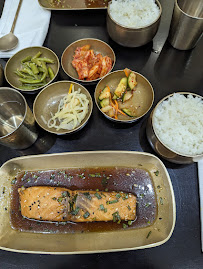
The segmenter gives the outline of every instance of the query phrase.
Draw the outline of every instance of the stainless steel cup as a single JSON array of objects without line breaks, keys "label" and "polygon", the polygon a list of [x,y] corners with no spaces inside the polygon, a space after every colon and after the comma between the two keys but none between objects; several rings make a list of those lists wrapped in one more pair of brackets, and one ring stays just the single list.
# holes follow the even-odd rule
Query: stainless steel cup
[{"label": "stainless steel cup", "polygon": [[0,143],[11,148],[16,149],[23,149],[27,148],[33,144],[37,140],[38,134],[36,129],[35,122],[33,115],[25,100],[24,96],[18,91],[11,88],[5,87],[1,87],[0,90]]},{"label": "stainless steel cup", "polygon": [[169,33],[168,40],[174,48],[182,50],[186,50],[194,48],[197,43],[201,37],[203,30],[203,0],[175,0],[175,4],[172,19]]}]

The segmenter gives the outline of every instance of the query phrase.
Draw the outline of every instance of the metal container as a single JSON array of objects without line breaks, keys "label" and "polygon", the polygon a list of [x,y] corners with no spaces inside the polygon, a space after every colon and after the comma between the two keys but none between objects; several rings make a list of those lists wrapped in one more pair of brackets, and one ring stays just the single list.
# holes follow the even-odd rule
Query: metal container
[{"label": "metal container", "polygon": [[[5,73],[5,77],[7,81],[11,86],[12,87],[25,93],[34,93],[32,94],[38,93],[41,89],[45,87],[49,84],[53,82],[56,78],[58,74],[60,65],[58,57],[53,51],[48,48],[44,47],[37,46],[35,47],[28,47],[23,49],[19,51],[10,58],[6,64],[4,72]],[[42,57],[48,58],[54,61],[54,63],[53,64],[47,63],[47,67],[51,67],[53,71],[54,75],[54,78],[49,80],[46,84],[42,86],[38,86],[38,88],[30,89],[31,90],[21,88],[22,84],[19,80],[19,76],[15,74],[15,71],[22,68],[23,66],[21,61],[25,58],[29,56],[33,56],[37,54],[38,52],[42,52]]]},{"label": "metal container", "polygon": [[16,149],[23,149],[27,148],[33,144],[36,140],[38,136],[33,115],[29,107],[28,106],[24,97],[21,93],[11,88],[3,87],[0,90],[0,143],[11,148]]},{"label": "metal container", "polygon": [[194,48],[197,43],[200,39],[203,31],[203,0],[175,0],[175,4],[169,34],[168,39],[171,44],[174,48],[182,50],[186,50]]},{"label": "metal container", "polygon": [[[91,115],[93,107],[93,102],[90,94],[86,88],[79,84],[75,82],[67,81],[59,81],[49,85],[40,92],[36,97],[33,106],[33,112],[35,119],[39,126],[48,132],[53,133],[59,135],[64,135],[73,133],[80,130],[81,129],[86,125]],[[85,117],[82,121],[78,126],[71,130],[63,129],[59,129],[58,131],[55,127],[49,128],[46,124],[51,117],[51,113],[56,113],[58,109],[58,106],[62,98],[64,98],[67,94],[71,84],[73,84],[74,88],[74,90],[76,90],[80,89],[81,93],[85,94],[89,102],[88,109],[88,111]]]},{"label": "metal container", "polygon": [[[174,94],[172,94],[167,96],[161,100],[159,102],[151,113],[147,123],[146,130],[147,138],[150,144],[157,154],[158,154],[163,158],[170,162],[180,164],[187,164],[199,161],[201,159],[203,159],[203,154],[197,155],[185,155],[181,154],[170,148],[162,142],[161,141],[159,137],[154,128],[154,113],[156,109],[160,104],[171,96]],[[202,98],[202,97],[196,94],[187,92],[179,92],[177,93],[186,95],[190,94],[194,96]]]},{"label": "metal container", "polygon": [[86,45],[90,45],[90,49],[94,51],[96,54],[100,54],[99,53],[103,56],[107,56],[111,58],[112,62],[112,67],[110,71],[108,73],[112,70],[115,64],[116,59],[115,54],[112,48],[106,43],[100,40],[92,38],[84,38],[86,39],[81,39],[74,42],[67,46],[64,51],[61,58],[61,65],[64,72],[68,78],[70,78],[75,81],[85,86],[88,85],[92,85],[97,83],[102,77],[92,80],[82,80],[78,78],[78,74],[76,70],[73,66],[72,63],[73,57],[77,48],[77,47],[81,47]]},{"label": "metal container", "polygon": [[[0,249],[9,251],[44,254],[74,254],[111,252],[132,250],[149,248],[159,246],[168,241],[172,234],[175,226],[176,216],[176,209],[175,200],[172,183],[166,168],[162,162],[155,156],[149,153],[130,151],[85,151],[81,152],[74,152],[55,154],[47,154],[14,158],[4,163],[0,170],[1,185],[5,187],[5,193],[1,196],[0,203]],[[12,229],[10,222],[10,193],[12,189],[12,179],[19,173],[23,171],[32,171],[71,168],[86,168],[90,167],[125,167],[143,169],[150,175],[154,187],[155,195],[157,202],[157,213],[156,218],[153,223],[141,228],[134,228],[119,230],[100,231],[90,232],[83,232],[77,231],[74,233],[53,233],[49,231],[45,233],[35,233],[34,231],[24,232]],[[81,190],[86,183],[84,179],[81,179]],[[161,190],[156,187],[161,185]],[[126,180],[124,185],[128,184]]]},{"label": "metal container", "polygon": [[[108,115],[101,110],[99,98],[102,89],[104,89],[106,85],[109,85],[111,92],[112,97],[113,95],[115,90],[119,83],[122,78],[126,76],[123,70],[117,70],[107,75],[97,84],[94,95],[95,101],[96,104],[101,113],[107,118],[112,121],[122,123],[130,123],[135,122],[142,118],[151,108],[153,104],[154,98],[154,92],[153,88],[151,84],[144,76],[139,73],[133,71],[136,75],[137,84],[136,87],[136,91],[134,91],[133,96],[128,102],[127,100],[128,106],[137,108],[137,115],[134,117],[130,117],[118,113],[118,119],[113,118]],[[124,107],[120,108],[121,103],[120,101],[119,108],[121,109]]]},{"label": "metal container", "polygon": [[159,17],[152,23],[151,24],[141,28],[129,28],[120,24],[113,19],[110,14],[110,6],[111,2],[109,3],[107,11],[107,30],[110,37],[117,43],[123,46],[130,47],[139,47],[146,44],[152,40],[157,32],[159,25],[161,17],[162,12],[162,8],[161,5],[158,0],[156,0],[156,4],[158,5],[160,12]]}]

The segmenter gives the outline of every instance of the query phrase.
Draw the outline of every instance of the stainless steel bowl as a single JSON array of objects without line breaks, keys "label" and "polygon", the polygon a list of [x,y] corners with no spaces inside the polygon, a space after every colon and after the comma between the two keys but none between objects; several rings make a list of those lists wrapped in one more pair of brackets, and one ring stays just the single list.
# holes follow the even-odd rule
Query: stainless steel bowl
[{"label": "stainless steel bowl", "polygon": [[110,37],[117,43],[123,46],[130,47],[139,47],[146,44],[152,40],[157,32],[159,25],[161,17],[162,12],[162,8],[161,5],[158,0],[156,0],[156,4],[158,5],[160,12],[159,16],[154,22],[150,24],[145,27],[139,28],[129,28],[120,24],[113,19],[110,14],[110,9],[109,5],[112,3],[110,1],[108,7],[107,12],[107,30]]},{"label": "stainless steel bowl", "polygon": [[81,39],[74,42],[69,45],[64,51],[61,58],[61,65],[63,70],[68,77],[77,82],[84,85],[84,86],[89,85],[91,85],[97,83],[102,77],[98,78],[94,80],[82,80],[78,78],[78,74],[76,70],[73,66],[72,64],[73,56],[77,47],[81,47],[85,45],[90,45],[90,49],[95,50],[93,51],[97,54],[101,52],[102,56],[107,56],[111,58],[112,62],[112,67],[110,71],[108,73],[112,70],[115,64],[116,59],[115,54],[112,48],[106,43],[100,40],[92,38],[84,38],[86,39]]},{"label": "stainless steel bowl", "polygon": [[[7,63],[5,67],[4,74],[5,72],[5,77],[8,83],[14,88],[23,92],[28,93],[36,93],[43,88],[55,80],[58,74],[60,65],[59,60],[57,56],[53,51],[48,48],[44,47],[29,47],[19,51],[10,58]],[[17,69],[21,69],[22,65],[21,60],[27,57],[28,56],[33,56],[40,51],[42,53],[42,57],[50,58],[55,63],[46,65],[51,67],[54,73],[54,78],[49,80],[46,84],[37,88],[29,90],[21,89],[21,84],[23,84],[19,81],[19,77],[14,73]]]},{"label": "stainless steel bowl", "polygon": [[[86,88],[79,84],[74,82],[68,81],[59,81],[49,85],[40,92],[36,97],[33,106],[33,113],[36,121],[40,127],[48,132],[59,135],[63,135],[73,133],[80,130],[81,129],[85,126],[89,119],[91,115],[93,107],[93,102],[90,94]],[[80,124],[80,125],[75,128],[71,130],[67,130],[63,129],[57,130],[54,128],[49,128],[45,122],[46,121],[47,123],[51,116],[50,112],[54,113],[53,114],[57,112],[60,100],[68,94],[68,88],[69,90],[71,84],[73,84],[75,89],[76,90],[81,89],[81,93],[85,94],[86,95],[88,100],[89,100],[89,108],[87,113],[85,117]]]},{"label": "stainless steel bowl", "polygon": [[[150,144],[156,153],[160,155],[163,158],[171,162],[179,164],[187,164],[199,161],[201,159],[203,159],[203,154],[197,155],[183,155],[170,148],[162,142],[161,141],[154,127],[154,113],[159,105],[165,100],[174,94],[171,94],[160,100],[151,113],[147,123],[146,130],[147,138]],[[199,97],[203,99],[203,97],[193,93],[185,92],[179,92],[177,93],[186,95],[190,94]]]},{"label": "stainless steel bowl", "polygon": [[37,140],[38,134],[36,127],[34,118],[32,112],[28,106],[24,96],[18,91],[14,89],[6,87],[0,87],[0,144],[15,149],[23,149],[27,148],[33,144]]},{"label": "stainless steel bowl", "polygon": [[137,111],[137,115],[136,117],[132,117],[124,116],[121,114],[118,115],[118,119],[115,119],[109,116],[101,110],[99,103],[99,96],[102,90],[108,85],[110,88],[112,96],[121,79],[126,76],[125,75],[124,70],[119,70],[112,72],[105,76],[97,85],[95,89],[94,98],[95,98],[95,102],[99,110],[104,116],[110,120],[115,122],[126,123],[130,123],[138,121],[141,118],[149,111],[153,104],[154,98],[154,93],[153,88],[151,84],[144,76],[139,73],[133,71],[136,75],[137,81],[136,90],[133,95],[131,99],[131,101],[127,101],[128,105],[138,107],[140,108]]}]

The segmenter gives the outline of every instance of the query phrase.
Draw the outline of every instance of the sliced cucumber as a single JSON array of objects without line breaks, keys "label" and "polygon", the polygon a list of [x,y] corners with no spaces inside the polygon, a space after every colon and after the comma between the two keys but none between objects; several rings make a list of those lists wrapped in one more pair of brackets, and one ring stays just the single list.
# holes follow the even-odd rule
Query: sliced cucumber
[{"label": "sliced cucumber", "polygon": [[100,103],[100,107],[103,107],[101,108],[108,106],[110,103],[110,99],[109,98],[105,98],[101,100]]},{"label": "sliced cucumber", "polygon": [[135,109],[131,108],[133,109],[129,108],[123,108],[122,111],[127,115],[130,117],[136,117],[136,113]]},{"label": "sliced cucumber", "polygon": [[118,96],[114,93],[112,100],[113,99],[114,100],[118,99]]},{"label": "sliced cucumber", "polygon": [[108,114],[111,118],[115,116],[115,111],[113,107],[111,107],[113,108],[108,111]]},{"label": "sliced cucumber", "polygon": [[103,108],[102,106],[101,111],[105,113],[110,111],[112,108],[113,107],[109,105],[104,107]]},{"label": "sliced cucumber", "polygon": [[135,87],[137,83],[136,78],[136,74],[133,72],[131,72],[128,77],[128,85],[131,90],[133,90]]},{"label": "sliced cucumber", "polygon": [[116,94],[117,98],[117,99],[121,98],[125,91],[127,87],[127,79],[128,81],[127,77],[125,77],[121,79],[114,93],[115,96]]},{"label": "sliced cucumber", "polygon": [[99,96],[99,100],[103,100],[105,98],[109,98],[110,96],[110,92],[109,87],[106,86],[102,91],[100,95]]},{"label": "sliced cucumber", "polygon": [[122,99],[122,101],[123,103],[130,99],[133,95],[132,91],[127,91],[123,94]]}]

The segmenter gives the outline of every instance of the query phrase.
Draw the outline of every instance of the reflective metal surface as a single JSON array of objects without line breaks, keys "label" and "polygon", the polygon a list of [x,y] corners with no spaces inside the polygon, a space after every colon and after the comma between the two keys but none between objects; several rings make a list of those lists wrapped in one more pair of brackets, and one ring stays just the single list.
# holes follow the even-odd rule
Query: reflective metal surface
[{"label": "reflective metal surface", "polygon": [[43,8],[51,10],[79,10],[94,9],[92,10],[101,9],[106,9],[108,4],[108,1],[110,0],[59,0],[38,0],[39,3]]},{"label": "reflective metal surface", "polygon": [[161,17],[162,12],[162,8],[161,5],[158,0],[156,0],[156,4],[157,4],[160,10],[160,14],[156,21],[149,25],[145,27],[141,28],[130,28],[123,26],[117,22],[111,17],[109,5],[108,4],[107,15],[107,30],[109,35],[114,41],[120,45],[128,47],[139,47],[144,45],[151,41],[154,37],[157,32],[159,25]]},{"label": "reflective metal surface", "polygon": [[[37,47],[30,47],[23,49],[19,51],[10,58],[7,63],[4,70],[5,74],[5,77],[8,83],[14,88],[26,93],[37,93],[41,89],[55,80],[58,74],[59,70],[60,62],[59,64],[58,56],[51,50],[49,48],[36,46]],[[21,60],[27,57],[28,56],[32,56],[36,55],[39,51],[42,53],[42,57],[45,57],[50,59],[54,61],[54,64],[50,64],[51,67],[54,73],[54,78],[47,82],[47,84],[43,86],[30,90],[25,90],[20,88],[21,84],[20,80],[19,82],[19,77],[14,73],[17,69],[21,69],[22,65]]]},{"label": "reflective metal surface", "polygon": [[0,143],[8,147],[15,149],[23,149],[27,148],[33,144],[36,140],[38,135],[35,125],[35,121],[31,111],[27,104],[25,99],[22,94],[15,90],[10,88],[2,87],[0,90]]},{"label": "reflective metal surface", "polygon": [[[157,153],[163,158],[171,162],[179,164],[188,164],[199,161],[199,160],[203,159],[203,154],[190,156],[188,155],[184,155],[177,152],[170,148],[162,142],[156,133],[156,132],[153,126],[154,113],[157,108],[163,101],[168,99],[168,98],[173,95],[169,95],[165,97],[159,102],[151,113],[147,123],[146,130],[148,140],[150,144],[155,151]],[[197,97],[202,98],[202,97],[193,93],[184,92],[180,92],[178,93],[186,95],[190,94]]]},{"label": "reflective metal surface", "polygon": [[170,29],[168,40],[174,48],[182,50],[186,50],[194,48],[198,41],[201,37],[203,32],[203,0],[175,0],[175,4]]},{"label": "reflective metal surface", "polygon": [[21,6],[23,0],[20,0],[18,6],[11,29],[10,33],[9,33],[6,35],[1,37],[0,40],[0,51],[8,51],[13,49],[17,46],[18,42],[18,38],[13,34],[16,23]]},{"label": "reflective metal surface", "polygon": [[[45,88],[37,95],[33,105],[33,110],[34,116],[36,120],[40,127],[49,132],[52,133],[60,135],[70,134],[80,130],[81,129],[85,126],[91,116],[93,105],[92,99],[89,93],[86,88],[79,84],[74,82],[68,81],[59,81],[49,85]],[[85,94],[88,100],[89,100],[88,111],[85,117],[80,124],[76,128],[72,130],[68,130],[62,129],[58,130],[55,128],[49,128],[45,122],[43,121],[41,116],[43,116],[45,121],[48,122],[48,121],[51,117],[51,113],[49,112],[56,113],[58,110],[58,106],[60,102],[60,100],[66,96],[70,87],[71,84],[75,85],[74,86],[74,90],[76,90],[81,89],[81,93]]]},{"label": "reflective metal surface", "polygon": [[112,67],[110,71],[109,72],[113,69],[114,66],[116,61],[116,57],[113,50],[112,49],[109,45],[101,40],[96,39],[92,38],[84,38],[86,39],[81,39],[76,41],[72,43],[67,47],[65,49],[62,55],[61,60],[61,65],[63,69],[63,70],[67,76],[75,81],[84,85],[90,85],[95,84],[102,78],[95,79],[90,81],[86,80],[82,80],[78,78],[78,74],[76,70],[73,66],[72,63],[73,57],[77,48],[77,47],[81,47],[86,45],[90,45],[90,49],[94,51],[96,54],[100,54],[99,53],[103,56],[107,56],[111,58],[112,62]]},{"label": "reflective metal surface", "polygon": [[136,72],[135,71],[137,83],[135,93],[134,91],[133,96],[130,101],[130,108],[133,104],[137,109],[137,116],[135,117],[127,117],[122,115],[118,115],[118,119],[112,118],[102,111],[99,105],[99,96],[101,92],[107,85],[110,87],[112,95],[113,96],[114,91],[118,85],[121,79],[126,76],[123,70],[117,70],[107,75],[97,84],[94,95],[95,98],[95,102],[99,110],[104,116],[110,120],[115,122],[126,123],[130,123],[138,121],[141,118],[149,111],[153,104],[154,98],[154,93],[153,88],[150,82],[142,75]]},{"label": "reflective metal surface", "polygon": [[[0,168],[0,176],[2,184],[5,186],[6,190],[4,197],[0,201],[0,249],[18,252],[34,253],[61,254],[101,253],[106,252],[121,251],[150,248],[158,246],[167,242],[171,236],[175,225],[176,217],[176,207],[172,184],[168,173],[164,165],[158,158],[151,154],[147,153],[124,151],[86,151],[82,152],[74,152],[57,154],[53,154],[29,156],[11,159]],[[11,187],[11,181],[18,172],[25,171],[47,170],[54,169],[95,167],[128,167],[145,169],[149,174],[153,183],[157,201],[157,216],[154,222],[150,226],[139,228],[134,228],[126,230],[119,230],[88,232],[79,232],[62,234],[58,233],[46,233],[42,234],[30,232],[20,232],[11,228],[9,221],[9,203]],[[156,186],[160,186],[161,190]],[[83,180],[81,178],[81,185]],[[3,209],[7,207],[6,211]]]}]

